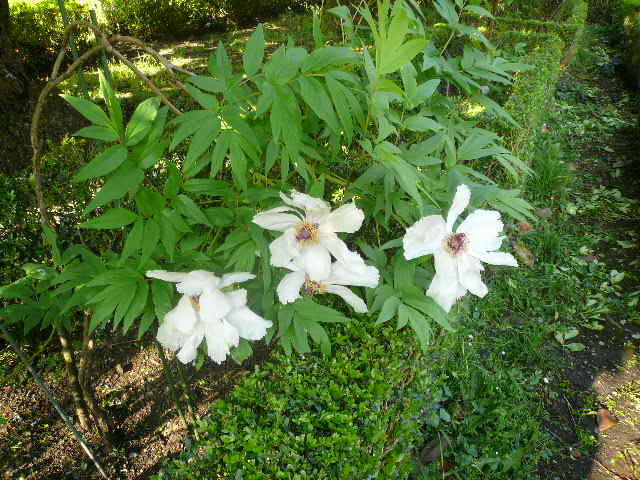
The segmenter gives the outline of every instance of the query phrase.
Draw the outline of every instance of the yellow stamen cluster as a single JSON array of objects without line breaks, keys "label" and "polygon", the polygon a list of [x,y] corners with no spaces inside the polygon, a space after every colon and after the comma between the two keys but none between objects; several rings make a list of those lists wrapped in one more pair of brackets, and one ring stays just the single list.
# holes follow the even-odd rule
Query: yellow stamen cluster
[{"label": "yellow stamen cluster", "polygon": [[325,287],[321,283],[309,280],[304,281],[304,291],[307,296],[319,295],[325,293]]},{"label": "yellow stamen cluster", "polygon": [[190,296],[189,298],[192,305],[192,306],[196,312],[200,312],[200,308],[199,301],[200,295],[196,295],[198,296]]},{"label": "yellow stamen cluster", "polygon": [[454,257],[459,255],[463,253],[467,250],[468,246],[468,239],[465,233],[452,233],[445,237],[444,242],[444,248],[450,255]]}]

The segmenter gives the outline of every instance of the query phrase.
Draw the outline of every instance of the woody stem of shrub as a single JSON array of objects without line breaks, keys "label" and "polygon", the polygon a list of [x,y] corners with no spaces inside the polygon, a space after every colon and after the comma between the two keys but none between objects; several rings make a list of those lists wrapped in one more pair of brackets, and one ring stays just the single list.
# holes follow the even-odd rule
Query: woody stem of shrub
[{"label": "woody stem of shrub", "polygon": [[65,424],[82,447],[84,451],[101,475],[108,480],[109,478],[99,460],[85,441],[80,432],[76,429],[71,420],[66,414],[59,403],[55,399],[50,391],[34,368],[29,362],[15,340],[10,334],[2,323],[3,319],[0,319],[0,329],[4,337],[11,345],[34,379],[35,382],[47,399],[55,409]]},{"label": "woody stem of shrub", "polygon": [[[89,23],[70,23],[65,30],[62,46],[55,61],[50,79],[41,91],[35,106],[30,129],[30,136],[32,148],[32,165],[35,182],[35,190],[41,226],[55,231],[49,217],[46,203],[40,165],[42,142],[39,131],[40,121],[49,95],[60,83],[69,78],[82,66],[97,55],[108,51],[120,59],[177,115],[182,114],[154,84],[112,45],[119,43],[131,43],[142,47],[167,68],[172,79],[178,87],[188,92],[186,88],[175,76],[173,69],[190,75],[194,74],[183,69],[179,69],[172,65],[161,55],[137,39],[115,35],[109,38],[97,27]],[[67,375],[78,418],[83,428],[88,428],[87,404],[101,431],[109,432],[108,423],[96,406],[93,396],[88,387],[84,389],[79,380],[76,360],[67,331],[59,324],[56,329],[62,348],[62,353],[67,369]],[[92,31],[98,40],[98,44],[85,52],[71,63],[64,72],[60,73],[61,66],[73,32],[82,26]],[[108,442],[107,434],[104,440]]]}]

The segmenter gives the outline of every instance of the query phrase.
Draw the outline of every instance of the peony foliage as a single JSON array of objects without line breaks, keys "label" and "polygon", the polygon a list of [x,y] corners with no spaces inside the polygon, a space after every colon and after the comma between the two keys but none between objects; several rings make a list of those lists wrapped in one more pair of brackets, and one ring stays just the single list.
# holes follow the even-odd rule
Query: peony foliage
[{"label": "peony foliage", "polygon": [[[251,354],[250,342],[264,337],[289,352],[308,353],[311,339],[327,355],[332,349],[327,323],[346,322],[354,315],[368,315],[375,325],[395,319],[397,328],[412,327],[420,344],[426,347],[436,328],[452,331],[450,308],[467,290],[482,297],[487,291],[480,279],[481,263],[514,265],[509,255],[499,252],[501,225],[498,212],[476,208],[489,206],[521,221],[529,217],[531,208],[514,190],[506,190],[475,169],[487,161],[499,164],[515,179],[529,169],[500,144],[501,138],[462,115],[460,105],[474,104],[507,122],[515,122],[489,95],[493,84],[509,85],[514,73],[527,67],[499,57],[493,45],[476,29],[461,22],[470,10],[461,2],[437,0],[435,6],[459,47],[450,51],[435,42],[419,11],[401,0],[383,1],[373,13],[365,6],[352,11],[342,5],[327,11],[342,23],[343,43],[326,45],[319,30],[311,51],[290,41],[268,54],[263,26],[256,27],[239,63],[232,63],[222,43],[208,61],[208,73],[182,79],[192,103],[178,116],[154,97],[141,102],[127,120],[113,87],[101,76],[101,92],[106,108],[76,97],[64,98],[91,123],[74,134],[102,142],[100,152],[77,172],[73,180],[96,192],[84,211],[87,219],[76,227],[107,241],[94,247],[73,243],[44,228],[56,264],[28,270],[25,278],[0,290],[0,296],[13,301],[2,313],[28,330],[61,322],[70,326],[76,312],[91,312],[90,330],[122,328],[125,333],[136,324],[140,338],[151,328],[163,345],[175,351],[183,363],[207,356],[220,363],[230,354],[239,362]],[[453,220],[470,203],[471,213],[453,234]],[[442,218],[452,202],[447,222]],[[435,258],[435,272],[428,257]]]}]

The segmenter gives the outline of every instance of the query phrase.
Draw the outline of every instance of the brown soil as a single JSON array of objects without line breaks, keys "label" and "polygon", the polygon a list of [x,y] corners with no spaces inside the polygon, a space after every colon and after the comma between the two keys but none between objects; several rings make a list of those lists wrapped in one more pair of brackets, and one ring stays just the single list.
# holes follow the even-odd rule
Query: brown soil
[{"label": "brown soil", "polygon": [[[180,451],[186,443],[191,441],[191,435],[181,420],[173,401],[158,352],[153,344],[149,346],[125,337],[116,337],[106,341],[100,349],[93,354],[95,371],[94,382],[97,403],[105,410],[115,426],[113,447],[109,452],[93,432],[83,432],[86,439],[104,465],[112,479],[143,479],[157,472],[163,459]],[[45,397],[29,378],[20,384],[13,383],[0,388],[0,416],[8,421],[0,426],[0,479],[70,479],[101,478]],[[200,418],[208,412],[209,406],[237,382],[238,377],[268,356],[268,348],[263,344],[258,343],[254,345],[254,355],[240,366],[230,360],[219,366],[208,360],[199,372],[190,366],[184,368],[195,415]],[[46,382],[67,413],[73,413],[71,398],[66,391],[61,364],[49,366],[45,372]]]}]

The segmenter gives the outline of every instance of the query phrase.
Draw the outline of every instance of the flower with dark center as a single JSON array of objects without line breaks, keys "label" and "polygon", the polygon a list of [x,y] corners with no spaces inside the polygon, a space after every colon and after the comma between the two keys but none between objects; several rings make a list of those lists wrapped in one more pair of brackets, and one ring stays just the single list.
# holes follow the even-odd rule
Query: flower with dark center
[{"label": "flower with dark center", "polygon": [[481,280],[482,262],[495,265],[518,266],[515,258],[510,254],[498,251],[504,238],[501,234],[503,227],[499,212],[479,209],[474,211],[453,231],[454,224],[461,213],[469,204],[471,193],[465,184],[458,186],[446,220],[440,214],[424,217],[407,229],[403,238],[404,256],[409,260],[433,253],[436,273],[426,293],[434,299],[444,310],[449,311],[455,302],[468,292],[483,298],[489,290]]}]

